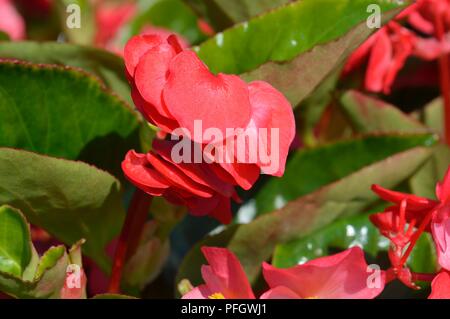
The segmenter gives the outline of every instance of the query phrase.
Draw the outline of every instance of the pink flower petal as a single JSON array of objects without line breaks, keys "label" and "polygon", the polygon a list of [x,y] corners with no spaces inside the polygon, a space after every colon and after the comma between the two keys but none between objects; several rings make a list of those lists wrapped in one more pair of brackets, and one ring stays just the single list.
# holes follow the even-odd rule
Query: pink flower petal
[{"label": "pink flower petal", "polygon": [[260,299],[299,299],[300,297],[294,292],[288,288],[283,286],[278,286],[266,292],[262,295],[261,295]]},{"label": "pink flower petal", "polygon": [[450,271],[450,218],[444,218],[443,220],[435,222],[433,221],[431,226],[434,242],[435,242],[438,259],[440,266]]},{"label": "pink flower petal", "polygon": [[[266,82],[257,81],[249,84],[250,102],[252,107],[251,124],[247,127],[246,132],[253,131],[251,135],[255,136],[258,143],[258,164],[264,173],[276,176],[282,176],[284,173],[286,160],[289,152],[289,148],[295,136],[295,119],[293,114],[292,107],[285,97],[278,91]],[[278,151],[272,148],[271,139],[276,137],[272,133],[272,129],[278,130],[278,137],[275,141]],[[275,162],[276,163],[263,163],[261,154]],[[267,129],[266,137],[262,134],[261,129]]]},{"label": "pink flower petal", "polygon": [[355,247],[335,255],[319,258],[298,266],[287,269],[278,269],[266,264],[263,265],[263,273],[264,277],[271,288],[282,286],[286,287],[290,289],[302,298],[339,299],[369,299],[374,298],[381,293],[384,288],[384,276],[380,277],[380,287],[368,287],[368,279],[370,274],[367,270],[367,264],[365,260],[363,251],[359,247]]},{"label": "pink flower petal", "polygon": [[215,293],[221,293],[228,299],[255,299],[254,295],[245,273],[241,265],[235,255],[228,250],[223,248],[203,247],[202,251],[210,266],[202,266],[202,275],[209,289]]}]

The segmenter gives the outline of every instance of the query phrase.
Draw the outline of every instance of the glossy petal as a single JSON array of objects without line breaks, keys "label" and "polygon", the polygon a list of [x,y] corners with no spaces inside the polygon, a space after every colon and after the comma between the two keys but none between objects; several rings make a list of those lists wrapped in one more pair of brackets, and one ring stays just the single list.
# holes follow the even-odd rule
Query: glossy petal
[{"label": "glossy petal", "polygon": [[221,293],[228,299],[255,299],[254,295],[245,273],[241,265],[235,255],[228,250],[224,248],[203,247],[202,251],[210,266],[202,266],[202,275],[209,290],[215,293]]},{"label": "glossy petal", "polygon": [[155,47],[164,43],[164,39],[157,35],[139,35],[131,38],[127,43],[124,49],[124,57],[126,69],[129,76],[132,77],[134,76],[135,69],[139,62],[141,57],[147,52],[151,49]]},{"label": "glossy petal", "polygon": [[165,132],[170,132],[174,130],[174,129],[178,127],[178,123],[174,120],[166,117],[160,114],[155,107],[143,99],[136,87],[132,87],[131,94],[134,103],[139,112],[143,115],[146,120],[152,124],[157,126]]},{"label": "glossy petal", "polygon": [[151,195],[155,196],[159,196],[163,194],[164,190],[168,188],[170,184],[168,182],[165,178],[150,166],[146,158],[146,154],[139,154],[132,150],[127,153],[125,159],[122,163],[122,169],[125,175],[133,184],[146,192]]},{"label": "glossy petal", "polygon": [[[289,148],[295,136],[295,119],[293,114],[292,107],[285,97],[278,91],[266,82],[258,81],[249,84],[250,101],[252,109],[252,113],[250,122],[246,129],[250,136],[257,136],[258,144],[258,164],[264,173],[276,176],[282,176],[284,173],[286,161],[289,152]],[[263,163],[261,154],[265,155],[264,157],[271,159],[270,163]],[[272,138],[274,141],[276,148],[272,150]],[[278,134],[273,134],[273,130],[277,130]],[[265,129],[268,132],[261,132]]]},{"label": "glossy petal", "polygon": [[450,271],[450,218],[446,218],[438,222],[432,222],[432,225],[431,225],[434,242],[435,242],[438,259],[440,266]]},{"label": "glossy petal", "polygon": [[[235,133],[231,130],[227,132],[227,128],[233,129],[245,127],[249,123],[251,110],[247,85],[238,76],[220,74],[216,76],[212,74],[194,52],[184,51],[176,56],[172,61],[169,68],[169,77],[163,93],[163,97],[169,112],[175,118],[182,128],[187,129],[193,141],[199,143],[206,143],[211,141],[203,141],[203,133],[209,128],[218,130],[225,138]],[[202,127],[198,134],[194,134],[194,121],[201,121]]]},{"label": "glossy petal", "polygon": [[183,295],[182,299],[209,299],[210,296],[214,294],[206,285],[201,285],[199,286],[194,288],[189,292],[187,294]]},{"label": "glossy petal", "polygon": [[197,196],[202,197],[209,198],[213,195],[213,191],[207,187],[206,187],[195,182],[185,175],[182,170],[175,165],[164,160],[156,154],[152,152],[147,154],[147,160],[160,174],[164,176],[167,181],[172,185],[185,190]]},{"label": "glossy petal", "polygon": [[378,185],[373,185],[372,189],[380,198],[384,200],[395,204],[400,205],[401,201],[405,199],[407,200],[408,210],[422,210],[431,209],[436,206],[437,202],[423,197],[416,196],[411,194],[407,194],[399,192],[386,189]]},{"label": "glossy petal", "polygon": [[379,31],[375,33],[364,42],[359,48],[354,51],[348,60],[343,70],[343,74],[344,76],[348,74],[353,71],[364,63],[368,56],[369,56],[374,44],[377,40],[379,33]]},{"label": "glossy petal", "polygon": [[174,31],[160,27],[152,26],[145,26],[140,33],[142,35],[157,35],[164,39],[166,39],[175,34],[177,40],[180,45],[182,49],[187,49],[190,45],[187,39],[182,36],[182,35],[173,33],[175,32]]},{"label": "glossy petal", "polygon": [[387,32],[387,28],[382,28],[378,33],[378,35],[372,49],[366,74],[365,85],[367,89],[373,92],[381,92],[384,88],[384,80],[387,73],[391,64],[392,59],[393,55],[393,50],[392,45]]},{"label": "glossy petal", "polygon": [[384,287],[384,276],[380,277],[380,287],[369,288],[367,284],[370,272],[367,271],[367,264],[365,260],[363,251],[358,247],[354,247],[340,253],[330,256],[319,258],[297,266],[287,269],[278,269],[266,264],[263,265],[263,273],[264,277],[271,288],[275,288],[279,286],[283,286],[288,288],[302,298],[339,299],[369,299],[374,298],[381,293]]},{"label": "glossy petal", "polygon": [[432,291],[430,295],[429,294],[429,299],[450,299],[450,273],[448,272],[442,271],[444,272],[441,272],[436,276],[432,282],[431,287]]},{"label": "glossy petal", "polygon": [[[231,197],[234,192],[234,189],[232,185],[225,183],[218,177],[216,175],[209,164],[203,162],[201,163],[194,163],[194,158],[190,158],[191,162],[189,163],[183,163],[183,162],[176,164],[186,175],[194,181],[198,183],[208,187],[227,197]],[[163,158],[167,161],[174,163],[171,154],[173,146],[178,142],[174,141],[170,141],[154,139],[153,144],[153,149]]]},{"label": "glossy petal", "polygon": [[262,295],[261,295],[260,299],[298,299],[301,297],[288,288],[283,286],[279,286],[269,290]]},{"label": "glossy petal", "polygon": [[416,41],[415,36],[408,30],[404,28],[395,22],[390,22],[389,27],[395,32],[390,37],[393,49],[393,53],[392,60],[387,71],[385,75],[383,87],[383,91],[385,94],[389,94],[391,90],[391,87],[399,71],[403,68],[408,57],[412,55]]},{"label": "glossy petal", "polygon": [[162,116],[170,119],[171,116],[163,104],[162,99],[162,92],[167,80],[169,64],[176,54],[173,48],[168,44],[161,44],[147,51],[141,58],[135,69],[134,82],[141,96],[156,109],[157,112]]}]

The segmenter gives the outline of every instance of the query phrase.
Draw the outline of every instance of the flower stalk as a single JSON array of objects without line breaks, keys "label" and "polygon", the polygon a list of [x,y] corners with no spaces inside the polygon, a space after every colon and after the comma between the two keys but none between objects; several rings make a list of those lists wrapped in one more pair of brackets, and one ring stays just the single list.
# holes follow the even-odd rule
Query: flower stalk
[{"label": "flower stalk", "polygon": [[123,269],[126,262],[135,252],[139,243],[151,203],[152,197],[140,190],[136,189],[130,204],[127,214],[117,245],[114,258],[113,265],[108,292],[111,293],[120,293],[120,284],[123,272]]}]

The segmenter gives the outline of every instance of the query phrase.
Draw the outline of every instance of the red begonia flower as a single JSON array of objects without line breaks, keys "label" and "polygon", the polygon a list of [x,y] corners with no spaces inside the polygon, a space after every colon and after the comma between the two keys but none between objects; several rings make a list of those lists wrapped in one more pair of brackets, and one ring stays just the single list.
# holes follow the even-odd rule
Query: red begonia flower
[{"label": "red begonia flower", "polygon": [[21,40],[25,38],[25,23],[23,19],[17,11],[14,5],[10,0],[0,0],[0,31],[5,33],[13,40]]},{"label": "red begonia flower", "polygon": [[224,248],[203,247],[202,251],[209,265],[203,265],[201,271],[205,284],[198,286],[183,296],[183,299],[255,299],[251,286],[241,265],[235,255],[228,250]]},{"label": "red begonia flower", "polygon": [[[416,31],[434,36],[434,29],[435,17],[439,15],[445,17],[447,33],[450,31],[450,1],[446,0],[420,0],[405,10],[396,17],[396,19],[390,22],[371,37],[351,55],[344,69],[343,75],[347,74],[367,60],[369,61],[364,84],[366,89],[373,92],[382,92],[386,94],[390,93],[392,86],[397,75],[402,68],[409,57],[415,56],[421,59],[429,61],[439,58],[442,54],[446,54],[450,52],[450,32],[445,36],[444,41],[440,41],[433,37],[424,37]],[[407,19],[414,30],[406,28],[397,23]]]},{"label": "red begonia flower", "polygon": [[442,271],[434,278],[431,285],[431,289],[432,291],[430,295],[429,294],[429,299],[450,299],[450,273],[445,271]]},{"label": "red begonia flower", "polygon": [[[161,195],[174,204],[186,205],[192,214],[200,216],[210,215],[225,223],[231,221],[230,200],[240,201],[233,186],[239,186],[246,190],[250,189],[258,179],[261,172],[280,177],[284,172],[290,145],[295,137],[295,121],[290,104],[283,95],[267,83],[259,81],[248,84],[235,75],[218,74],[214,76],[193,51],[187,51],[174,34],[166,38],[154,34],[134,36],[125,46],[124,55],[127,75],[131,84],[133,101],[146,120],[160,128],[164,133],[188,140],[199,149],[205,163],[192,162],[182,163],[173,160],[170,153],[175,144],[171,142],[155,142],[153,151],[146,155],[129,152],[122,166],[125,174],[135,185],[151,195]],[[253,144],[246,144],[248,139],[252,140]]]},{"label": "red begonia flower", "polygon": [[383,291],[385,282],[383,273],[381,271],[378,282],[374,282],[374,287],[368,285],[371,273],[365,260],[364,253],[360,247],[353,247],[343,252],[330,256],[322,257],[294,267],[286,269],[278,269],[266,263],[263,266],[263,275],[271,289],[260,298],[300,298],[337,299],[371,299],[376,297]]}]

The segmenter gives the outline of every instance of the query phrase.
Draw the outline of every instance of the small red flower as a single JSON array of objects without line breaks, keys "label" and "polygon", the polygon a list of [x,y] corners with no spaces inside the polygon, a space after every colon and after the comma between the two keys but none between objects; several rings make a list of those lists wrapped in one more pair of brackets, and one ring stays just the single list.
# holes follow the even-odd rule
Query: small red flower
[{"label": "small red flower", "polygon": [[[433,36],[435,31],[434,29],[435,17],[445,16],[447,23],[447,31],[450,30],[450,25],[449,21],[450,3],[448,0],[421,0],[416,3],[397,16],[395,21],[390,22],[371,37],[359,48],[355,51],[349,59],[344,69],[344,74],[347,74],[367,60],[368,63],[364,86],[368,90],[374,92],[382,92],[388,95],[398,73],[403,67],[408,58],[414,56],[428,61],[437,59],[443,54],[450,53],[450,33],[445,37],[444,41],[439,41],[433,37],[424,37],[413,31],[415,30]],[[406,19],[414,30],[408,29],[398,23]]]},{"label": "small red flower", "polygon": [[391,240],[392,246],[389,251],[389,257],[393,266],[388,272],[388,276],[396,276],[407,285],[413,288],[417,288],[413,282],[413,275],[405,265],[410,254],[422,232],[427,231],[431,231],[433,236],[440,266],[449,271],[450,269],[450,167],[442,182],[436,185],[436,193],[437,201],[430,199],[388,190],[376,185],[371,189],[383,199],[396,205],[386,209],[383,213],[374,214],[370,218],[373,224],[378,227],[380,231],[383,235]]},{"label": "small red flower", "polygon": [[316,259],[301,265],[286,269],[278,269],[266,263],[263,266],[263,274],[266,281],[269,285],[271,289],[260,297],[263,299],[309,299],[313,298],[322,299],[372,299],[379,295],[384,289],[384,273],[380,271],[379,275],[378,282],[374,281],[373,286],[369,285],[371,272],[364,258],[364,253],[360,247],[354,247],[337,254]]}]

